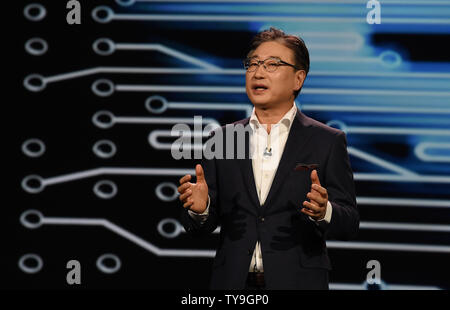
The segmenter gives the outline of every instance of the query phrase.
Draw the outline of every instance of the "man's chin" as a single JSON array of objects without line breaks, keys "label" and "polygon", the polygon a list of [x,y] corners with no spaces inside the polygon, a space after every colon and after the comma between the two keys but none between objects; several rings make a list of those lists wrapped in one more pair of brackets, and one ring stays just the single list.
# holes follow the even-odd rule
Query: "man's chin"
[{"label": "man's chin", "polygon": [[271,105],[272,104],[268,101],[266,100],[262,101],[264,100],[256,100],[252,102],[255,107],[262,109],[266,109],[270,107]]},{"label": "man's chin", "polygon": [[[261,106],[270,104],[270,101],[268,97],[264,96],[255,96],[251,98],[251,102],[255,105]],[[267,98],[264,98],[265,97]]]}]

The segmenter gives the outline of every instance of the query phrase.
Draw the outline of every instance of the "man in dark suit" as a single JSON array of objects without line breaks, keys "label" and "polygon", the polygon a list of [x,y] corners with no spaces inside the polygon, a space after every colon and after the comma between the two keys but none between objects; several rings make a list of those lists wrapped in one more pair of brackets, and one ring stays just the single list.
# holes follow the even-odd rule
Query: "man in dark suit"
[{"label": "man in dark suit", "polygon": [[359,228],[359,215],[357,210],[353,178],[347,151],[345,134],[312,119],[298,111],[294,102],[300,91],[309,69],[309,54],[304,42],[298,37],[284,34],[281,30],[272,28],[258,34],[252,41],[248,55],[245,61],[247,94],[254,107],[252,116],[220,129],[225,132],[237,125],[249,126],[252,132],[245,140],[245,145],[253,156],[243,158],[222,158],[203,159],[201,164],[196,165],[196,182],[192,184],[190,174],[181,178],[178,190],[183,205],[182,222],[187,232],[197,235],[213,232],[220,225],[219,243],[213,264],[211,289],[328,289],[328,273],[331,268],[325,241],[329,239],[349,240],[355,237]]}]

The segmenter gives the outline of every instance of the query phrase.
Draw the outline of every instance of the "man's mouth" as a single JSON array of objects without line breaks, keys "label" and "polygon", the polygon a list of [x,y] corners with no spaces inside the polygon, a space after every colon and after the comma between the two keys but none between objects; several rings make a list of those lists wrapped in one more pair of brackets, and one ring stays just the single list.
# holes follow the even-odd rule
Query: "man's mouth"
[{"label": "man's mouth", "polygon": [[254,85],[252,88],[253,92],[256,93],[261,93],[267,90],[269,88],[263,85]]}]

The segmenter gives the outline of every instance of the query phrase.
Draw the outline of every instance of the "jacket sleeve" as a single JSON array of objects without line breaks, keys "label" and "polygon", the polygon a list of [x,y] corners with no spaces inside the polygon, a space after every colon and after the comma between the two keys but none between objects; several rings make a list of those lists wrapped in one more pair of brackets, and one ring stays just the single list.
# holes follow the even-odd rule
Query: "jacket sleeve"
[{"label": "jacket sleeve", "polygon": [[347,148],[347,142],[345,133],[340,132],[336,137],[327,162],[324,174],[324,184],[328,192],[328,198],[332,206],[332,211],[331,222],[324,227],[325,239],[349,240],[356,238],[359,228],[359,213],[357,208],[353,174],[350,164]]}]

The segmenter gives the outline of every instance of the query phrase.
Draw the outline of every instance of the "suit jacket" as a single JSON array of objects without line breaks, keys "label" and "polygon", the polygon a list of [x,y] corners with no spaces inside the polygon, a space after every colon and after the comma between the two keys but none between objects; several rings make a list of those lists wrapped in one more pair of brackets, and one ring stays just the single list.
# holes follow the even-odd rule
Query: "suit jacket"
[{"label": "suit jacket", "polygon": [[[281,158],[269,192],[264,204],[260,205],[256,190],[251,160],[247,155],[245,159],[203,159],[201,163],[204,170],[210,197],[209,218],[202,225],[190,217],[186,209],[182,210],[181,221],[187,232],[195,236],[211,233],[220,225],[221,229],[216,255],[214,260],[210,287],[214,289],[244,289],[252,256],[257,240],[261,243],[266,286],[269,289],[328,289],[328,272],[331,268],[325,241],[327,239],[349,240],[355,237],[359,228],[359,215],[356,204],[353,176],[346,148],[347,144],[345,135],[342,131],[332,128],[312,119],[297,111]],[[317,172],[322,186],[326,188],[332,208],[332,215],[330,224],[322,221],[318,224],[299,211],[311,187],[310,170],[304,171],[293,170],[298,163],[318,164]],[[249,118],[231,124],[248,125]],[[247,136],[246,141],[247,148],[250,142]],[[230,130],[225,125],[222,130]]]}]

